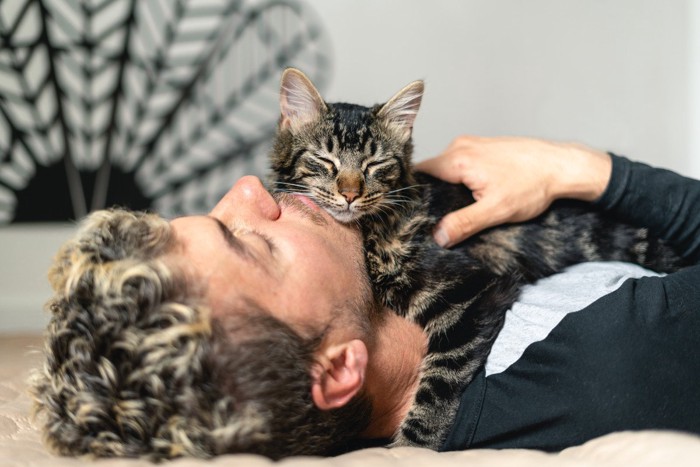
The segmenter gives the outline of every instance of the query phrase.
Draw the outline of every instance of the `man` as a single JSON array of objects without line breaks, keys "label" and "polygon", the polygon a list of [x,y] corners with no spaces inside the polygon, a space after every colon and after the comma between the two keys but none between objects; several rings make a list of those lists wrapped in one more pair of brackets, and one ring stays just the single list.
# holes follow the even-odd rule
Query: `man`
[{"label": "man", "polygon": [[327,454],[339,451],[362,431],[369,436],[389,436],[396,420],[394,412],[410,402],[417,375],[402,375],[402,362],[417,368],[425,351],[425,338],[418,326],[376,309],[364,270],[359,233],[336,222],[307,199],[285,196],[275,202],[256,177],[242,177],[208,216],[179,218],[169,223],[155,216],[120,211],[96,213],[86,220],[75,239],[61,249],[49,276],[56,293],[49,306],[53,314],[48,333],[46,367],[34,385],[39,410],[46,415],[45,439],[55,451],[65,454],[91,453],[101,456],[147,456],[155,458],[188,455],[205,457],[227,452],[259,452],[275,458],[295,454]]},{"label": "man", "polygon": [[[427,355],[424,331],[373,303],[362,260],[361,239],[353,228],[337,223],[304,196],[271,197],[255,177],[243,177],[207,216],[176,219],[169,223],[155,216],[118,211],[96,213],[60,252],[49,275],[56,294],[49,305],[53,315],[48,334],[46,367],[33,386],[39,410],[45,417],[46,441],[60,453],[154,457],[209,456],[229,452],[258,452],[275,458],[297,454],[330,454],[347,449],[354,438],[387,438],[395,433],[413,402],[422,359]],[[684,313],[681,328],[660,324],[661,340],[622,319],[603,336],[620,341],[621,364],[611,368],[607,356],[568,325],[580,317],[594,320],[581,329],[585,338],[601,328],[597,309],[561,317],[562,326],[549,323],[556,344],[567,343],[565,355],[552,348],[547,334],[500,369],[500,377],[481,375],[467,389],[444,450],[478,446],[561,448],[615,428],[674,428],[699,431],[696,401],[698,358],[686,359],[681,353],[693,351],[692,336],[699,328],[697,314]],[[565,196],[598,201],[604,208],[623,210],[638,202],[643,214],[631,212],[632,219],[648,216],[653,200],[639,198],[640,172],[672,199],[686,200],[670,222],[663,211],[651,216],[688,257],[698,257],[698,216],[693,214],[700,192],[696,183],[630,163],[586,148],[523,140],[477,140],[423,166],[434,174],[447,169],[473,188],[481,204],[494,196],[494,174],[517,170],[522,176],[507,190],[539,193],[513,202],[515,215],[499,220],[521,220],[541,212],[554,199]],[[663,396],[656,368],[636,369],[640,359],[655,363],[666,349],[681,355],[668,384],[685,386],[677,402],[664,397],[664,411],[648,410]],[[648,290],[663,288],[683,296],[683,301],[668,304],[663,295],[652,305],[683,311],[700,300],[686,282],[699,272],[694,268],[653,281]],[[573,397],[552,390],[551,375],[584,378],[587,391]],[[649,310],[628,289],[642,283],[624,280],[625,271],[619,278],[626,295],[610,302],[616,308]],[[610,400],[593,400],[594,407],[576,405],[580,397],[597,393],[622,403],[610,410]],[[653,344],[637,352],[626,339],[633,335]],[[489,154],[489,162],[469,167],[474,154]],[[600,367],[581,370],[576,363],[589,357]],[[596,403],[611,415],[596,425]],[[551,371],[533,379],[544,360]],[[547,393],[534,405],[531,393]],[[529,375],[509,372],[512,368],[532,371]],[[587,425],[577,429],[582,413]],[[610,297],[616,297],[616,289],[607,288]],[[438,241],[447,242],[438,228]],[[634,314],[620,313],[634,322]]]}]

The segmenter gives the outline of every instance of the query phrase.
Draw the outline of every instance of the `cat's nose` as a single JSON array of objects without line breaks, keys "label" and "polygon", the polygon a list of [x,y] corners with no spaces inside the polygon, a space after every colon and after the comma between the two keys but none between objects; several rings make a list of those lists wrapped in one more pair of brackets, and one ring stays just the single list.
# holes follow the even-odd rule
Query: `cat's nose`
[{"label": "cat's nose", "polygon": [[362,178],[361,174],[356,171],[342,170],[339,174],[337,180],[337,191],[344,197],[348,204],[352,203],[356,199],[362,194],[364,184]]},{"label": "cat's nose", "polygon": [[348,204],[352,203],[360,194],[358,189],[344,189],[346,190],[341,190],[341,194],[346,200]]}]

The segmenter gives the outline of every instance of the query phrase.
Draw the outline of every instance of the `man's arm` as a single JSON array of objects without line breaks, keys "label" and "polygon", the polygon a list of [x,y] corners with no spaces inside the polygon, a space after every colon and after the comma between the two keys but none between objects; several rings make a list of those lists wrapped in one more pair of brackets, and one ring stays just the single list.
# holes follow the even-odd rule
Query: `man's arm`
[{"label": "man's arm", "polygon": [[655,168],[617,156],[612,156],[613,168],[610,182],[607,188],[596,204],[602,208],[617,215],[622,219],[632,224],[647,227],[653,235],[663,239],[682,256],[696,262],[700,259],[700,181],[684,177],[668,170]]},{"label": "man's arm", "polygon": [[435,231],[436,242],[443,246],[451,246],[486,228],[505,223],[526,221],[542,213],[555,199],[566,198],[594,201],[602,195],[611,177],[611,160],[608,154],[581,145],[557,143],[528,138],[484,138],[463,136],[456,139],[443,154],[417,165],[416,169],[453,183],[463,183],[472,190],[476,203],[449,214],[442,219]]}]

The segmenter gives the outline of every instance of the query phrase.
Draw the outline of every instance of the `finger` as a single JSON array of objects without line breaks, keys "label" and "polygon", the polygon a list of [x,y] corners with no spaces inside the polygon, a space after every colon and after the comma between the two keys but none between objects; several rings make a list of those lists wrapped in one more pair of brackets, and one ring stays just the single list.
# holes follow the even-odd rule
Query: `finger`
[{"label": "finger", "polygon": [[417,171],[426,173],[435,177],[451,183],[461,183],[460,171],[454,170],[452,158],[447,153],[440,156],[431,158],[416,164],[415,168]]},{"label": "finger", "polygon": [[448,147],[445,152],[447,152],[455,149],[466,148],[471,146],[475,143],[482,139],[482,138],[476,136],[468,135],[461,135],[453,140]]},{"label": "finger", "polygon": [[480,201],[459,210],[450,213],[443,217],[435,228],[433,235],[436,243],[444,247],[450,247],[483,230],[502,222],[493,215],[494,209],[487,203]]}]

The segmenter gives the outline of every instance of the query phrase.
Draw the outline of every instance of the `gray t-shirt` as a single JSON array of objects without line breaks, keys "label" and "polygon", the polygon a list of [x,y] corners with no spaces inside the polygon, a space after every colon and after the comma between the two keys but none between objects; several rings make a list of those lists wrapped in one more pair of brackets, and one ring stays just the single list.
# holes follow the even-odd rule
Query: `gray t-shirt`
[{"label": "gray t-shirt", "polygon": [[532,343],[544,340],[553,328],[557,326],[566,315],[582,310],[600,298],[618,289],[626,279],[648,276],[660,276],[660,274],[633,264],[617,262],[591,262],[573,266],[558,274],[540,280],[535,284],[524,287],[518,300],[506,314],[504,325],[496,340],[485,365],[486,376],[501,373],[520,358],[527,347]]}]

